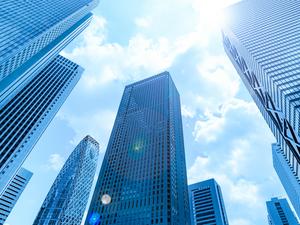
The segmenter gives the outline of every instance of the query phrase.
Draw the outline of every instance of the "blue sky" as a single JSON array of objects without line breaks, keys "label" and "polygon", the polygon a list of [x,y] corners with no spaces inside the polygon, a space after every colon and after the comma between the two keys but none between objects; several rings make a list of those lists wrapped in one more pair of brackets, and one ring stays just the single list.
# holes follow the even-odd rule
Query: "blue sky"
[{"label": "blue sky", "polygon": [[236,0],[130,0],[126,1],[120,0],[111,1],[103,0],[94,12],[95,16],[91,26],[66,49],[62,54],[83,66],[85,70],[83,76],[26,161],[24,167],[32,171],[34,175],[7,221],[8,225],[31,225],[51,185],[67,157],[82,138],[89,134],[99,141],[101,148],[99,168],[101,164],[123,90],[125,85],[166,70],[170,72],[181,96],[188,178],[189,184],[213,177],[221,185],[230,225],[267,225],[265,201],[274,196],[285,196],[285,193],[272,166],[271,145],[274,139],[266,124],[231,64],[224,53],[220,35],[219,24],[225,20],[219,10],[226,5],[236,2]]}]

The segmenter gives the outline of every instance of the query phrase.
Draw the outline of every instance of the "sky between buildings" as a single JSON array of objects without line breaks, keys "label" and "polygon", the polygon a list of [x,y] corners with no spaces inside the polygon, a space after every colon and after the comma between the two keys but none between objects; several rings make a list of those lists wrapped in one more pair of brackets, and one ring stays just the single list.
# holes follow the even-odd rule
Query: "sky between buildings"
[{"label": "sky between buildings", "polygon": [[73,149],[85,135],[89,134],[99,141],[101,148],[99,169],[104,155],[118,107],[125,85],[167,70],[171,75],[180,93],[181,98],[188,177],[189,184],[214,177],[222,188],[227,214],[231,225],[260,225],[267,224],[267,216],[265,201],[274,196],[284,196],[285,193],[272,166],[271,145],[275,140],[259,112],[223,50],[219,24],[229,18],[222,18],[220,9],[237,1],[233,0],[117,0],[113,1],[103,0],[95,11],[94,19],[90,27],[66,49],[62,54],[85,68],[83,76],[26,161],[24,167],[32,171],[34,175],[7,221],[8,225],[32,225],[41,205],[61,167]]}]

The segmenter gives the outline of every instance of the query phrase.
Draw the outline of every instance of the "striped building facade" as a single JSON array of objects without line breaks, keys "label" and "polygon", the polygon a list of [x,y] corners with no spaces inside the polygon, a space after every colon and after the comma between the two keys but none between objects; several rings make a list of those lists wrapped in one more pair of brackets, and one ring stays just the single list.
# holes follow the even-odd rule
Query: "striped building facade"
[{"label": "striped building facade", "polygon": [[70,93],[79,79],[83,69],[74,63],[58,55],[60,51],[86,28],[91,20],[92,16],[91,10],[98,4],[98,0],[29,0],[0,1],[0,118],[0,196],[19,169],[35,144]]},{"label": "striped building facade", "polygon": [[61,56],[57,56],[54,60],[28,82],[19,92],[15,93],[11,97],[0,103],[0,164],[0,190],[4,190],[6,186],[24,161],[39,138],[49,124],[80,78],[83,70],[80,66]]},{"label": "striped building facade", "polygon": [[190,185],[189,186],[189,196],[191,217],[192,225],[205,225],[203,224],[212,225],[229,225],[228,221],[224,203],[220,186],[218,184],[214,179],[211,179]]},{"label": "striped building facade", "polygon": [[268,219],[269,225],[299,225],[299,224],[287,201],[286,199],[272,198],[271,200],[266,202],[267,209],[268,213]]},{"label": "striped building facade", "polygon": [[278,174],[297,213],[300,215],[300,123],[299,119],[300,115],[300,53],[300,0],[291,1],[269,0],[245,0],[234,5],[228,8],[226,12],[229,21],[224,27],[222,32],[224,45],[225,50],[266,121],[277,140],[276,147],[276,151],[273,151],[274,165]]},{"label": "striped building facade", "polygon": [[20,196],[23,191],[28,183],[32,176],[31,172],[21,167],[17,173],[6,188],[3,194],[0,198],[0,225],[3,225],[12,210]]}]

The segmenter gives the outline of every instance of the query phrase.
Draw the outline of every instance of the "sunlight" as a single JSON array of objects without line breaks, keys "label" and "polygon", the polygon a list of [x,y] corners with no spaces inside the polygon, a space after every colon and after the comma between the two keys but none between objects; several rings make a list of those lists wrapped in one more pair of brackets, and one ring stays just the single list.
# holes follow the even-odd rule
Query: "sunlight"
[{"label": "sunlight", "polygon": [[239,1],[240,0],[195,0],[193,3],[193,8],[194,8],[198,11],[199,15],[199,25],[207,29],[207,30],[211,30],[220,29],[221,26],[227,23],[229,19],[224,12],[224,8]]}]

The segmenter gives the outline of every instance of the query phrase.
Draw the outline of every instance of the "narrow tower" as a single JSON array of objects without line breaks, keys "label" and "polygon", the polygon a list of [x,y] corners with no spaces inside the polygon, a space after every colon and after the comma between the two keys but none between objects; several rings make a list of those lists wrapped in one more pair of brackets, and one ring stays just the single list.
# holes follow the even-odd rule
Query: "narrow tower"
[{"label": "narrow tower", "polygon": [[90,225],[110,224],[145,225],[153,224],[168,225],[190,225],[185,158],[179,94],[168,72],[160,74],[126,86],[106,152],[85,224]]},{"label": "narrow tower", "polygon": [[5,190],[3,195],[0,198],[0,225],[3,225],[16,203],[32,176],[32,172],[29,171],[21,167],[17,173],[11,181]]},{"label": "narrow tower", "polygon": [[99,143],[89,136],[86,136],[77,146],[71,154],[64,165],[53,184],[33,224],[34,225],[58,225],[62,224],[67,225],[80,225],[88,200],[96,169],[99,152]]},{"label": "narrow tower", "polygon": [[268,219],[269,225],[299,225],[299,224],[287,201],[288,200],[284,199],[272,198],[271,200],[266,202],[267,209],[268,213]]},{"label": "narrow tower", "polygon": [[189,192],[189,199],[190,203],[191,217],[192,225],[208,224],[223,225],[229,225],[228,221],[224,203],[220,187],[214,179],[208,180],[193,184],[188,186]]}]

